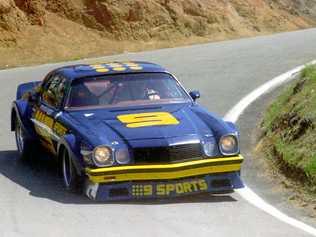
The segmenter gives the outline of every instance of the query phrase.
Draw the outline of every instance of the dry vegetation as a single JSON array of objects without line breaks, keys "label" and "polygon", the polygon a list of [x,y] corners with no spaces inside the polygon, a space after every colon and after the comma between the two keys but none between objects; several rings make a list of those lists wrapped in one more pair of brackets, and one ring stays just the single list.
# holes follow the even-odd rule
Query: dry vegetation
[{"label": "dry vegetation", "polygon": [[316,0],[302,0],[298,1],[284,0],[232,0],[228,1],[212,0],[62,0],[0,0],[0,54],[0,65],[17,65],[100,55],[126,51],[132,51],[202,42],[262,34],[306,28],[315,25],[316,19]]}]

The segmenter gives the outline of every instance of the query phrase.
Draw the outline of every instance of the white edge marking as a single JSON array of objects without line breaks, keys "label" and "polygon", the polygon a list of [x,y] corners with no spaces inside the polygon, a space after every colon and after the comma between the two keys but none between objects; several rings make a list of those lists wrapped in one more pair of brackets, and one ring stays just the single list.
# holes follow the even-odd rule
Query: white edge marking
[{"label": "white edge marking", "polygon": [[[261,96],[266,93],[290,80],[294,79],[296,75],[304,69],[306,65],[316,65],[316,60],[313,61],[298,67],[279,76],[269,81],[256,89],[247,95],[240,101],[225,115],[224,119],[233,122],[237,122],[240,116],[248,106]],[[302,230],[316,237],[316,229],[300,221],[286,215],[270,204],[265,201],[253,191],[245,185],[245,188],[236,190],[239,195],[253,205],[269,214],[283,222]]]}]

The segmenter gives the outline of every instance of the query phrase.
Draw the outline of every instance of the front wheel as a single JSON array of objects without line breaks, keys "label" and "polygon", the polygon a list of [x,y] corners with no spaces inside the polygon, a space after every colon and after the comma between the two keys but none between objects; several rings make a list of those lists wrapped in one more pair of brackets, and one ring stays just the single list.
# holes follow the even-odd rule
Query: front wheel
[{"label": "front wheel", "polygon": [[82,187],[82,180],[80,176],[77,173],[76,169],[70,156],[66,149],[63,151],[62,158],[62,167],[63,181],[65,188],[71,192],[76,192],[74,193],[80,192],[80,190]]}]

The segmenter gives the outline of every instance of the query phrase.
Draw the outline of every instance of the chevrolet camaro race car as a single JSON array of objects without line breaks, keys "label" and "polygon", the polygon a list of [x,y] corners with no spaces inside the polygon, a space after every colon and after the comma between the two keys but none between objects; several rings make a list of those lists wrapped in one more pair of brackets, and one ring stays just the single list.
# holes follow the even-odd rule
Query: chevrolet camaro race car
[{"label": "chevrolet camaro race car", "polygon": [[243,186],[240,177],[242,158],[239,147],[239,133],[234,124],[223,120],[207,111],[195,102],[201,95],[196,91],[187,93],[174,76],[159,65],[145,62],[114,62],[90,65],[84,64],[62,67],[52,71],[40,82],[36,81],[18,85],[16,99],[12,104],[11,119],[11,129],[15,132],[17,146],[21,159],[28,160],[36,156],[41,145],[59,161],[64,185],[69,191],[83,190],[89,198],[96,200],[114,200],[152,198],[164,198],[206,192],[230,192]]}]

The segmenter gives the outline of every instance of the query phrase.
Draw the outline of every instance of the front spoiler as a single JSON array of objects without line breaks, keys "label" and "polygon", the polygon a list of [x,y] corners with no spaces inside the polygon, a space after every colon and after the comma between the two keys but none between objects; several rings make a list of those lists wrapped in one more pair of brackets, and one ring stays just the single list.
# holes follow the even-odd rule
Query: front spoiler
[{"label": "front spoiler", "polygon": [[211,158],[170,164],[148,165],[136,165],[120,166],[101,168],[93,169],[87,168],[86,173],[90,181],[94,183],[108,183],[129,181],[152,180],[166,180],[175,179],[198,176],[209,174],[231,172],[240,170],[243,159],[242,155],[219,158]]},{"label": "front spoiler", "polygon": [[201,193],[221,193],[230,192],[236,189],[244,187],[238,172],[232,172],[230,173],[216,174],[184,179],[160,181],[149,181],[127,182],[112,184],[94,184],[87,180],[85,192],[87,196],[91,199],[98,201],[108,201],[131,200],[162,198],[169,198],[181,196],[184,196]]},{"label": "front spoiler", "polygon": [[109,200],[121,200],[151,198],[165,198],[205,192],[229,191],[235,189],[243,187],[239,174],[243,158],[241,155],[232,157],[205,159],[172,164],[154,165],[142,165],[122,166],[94,169],[86,169],[86,173],[88,177],[86,184],[85,191],[89,198],[102,201]]}]

